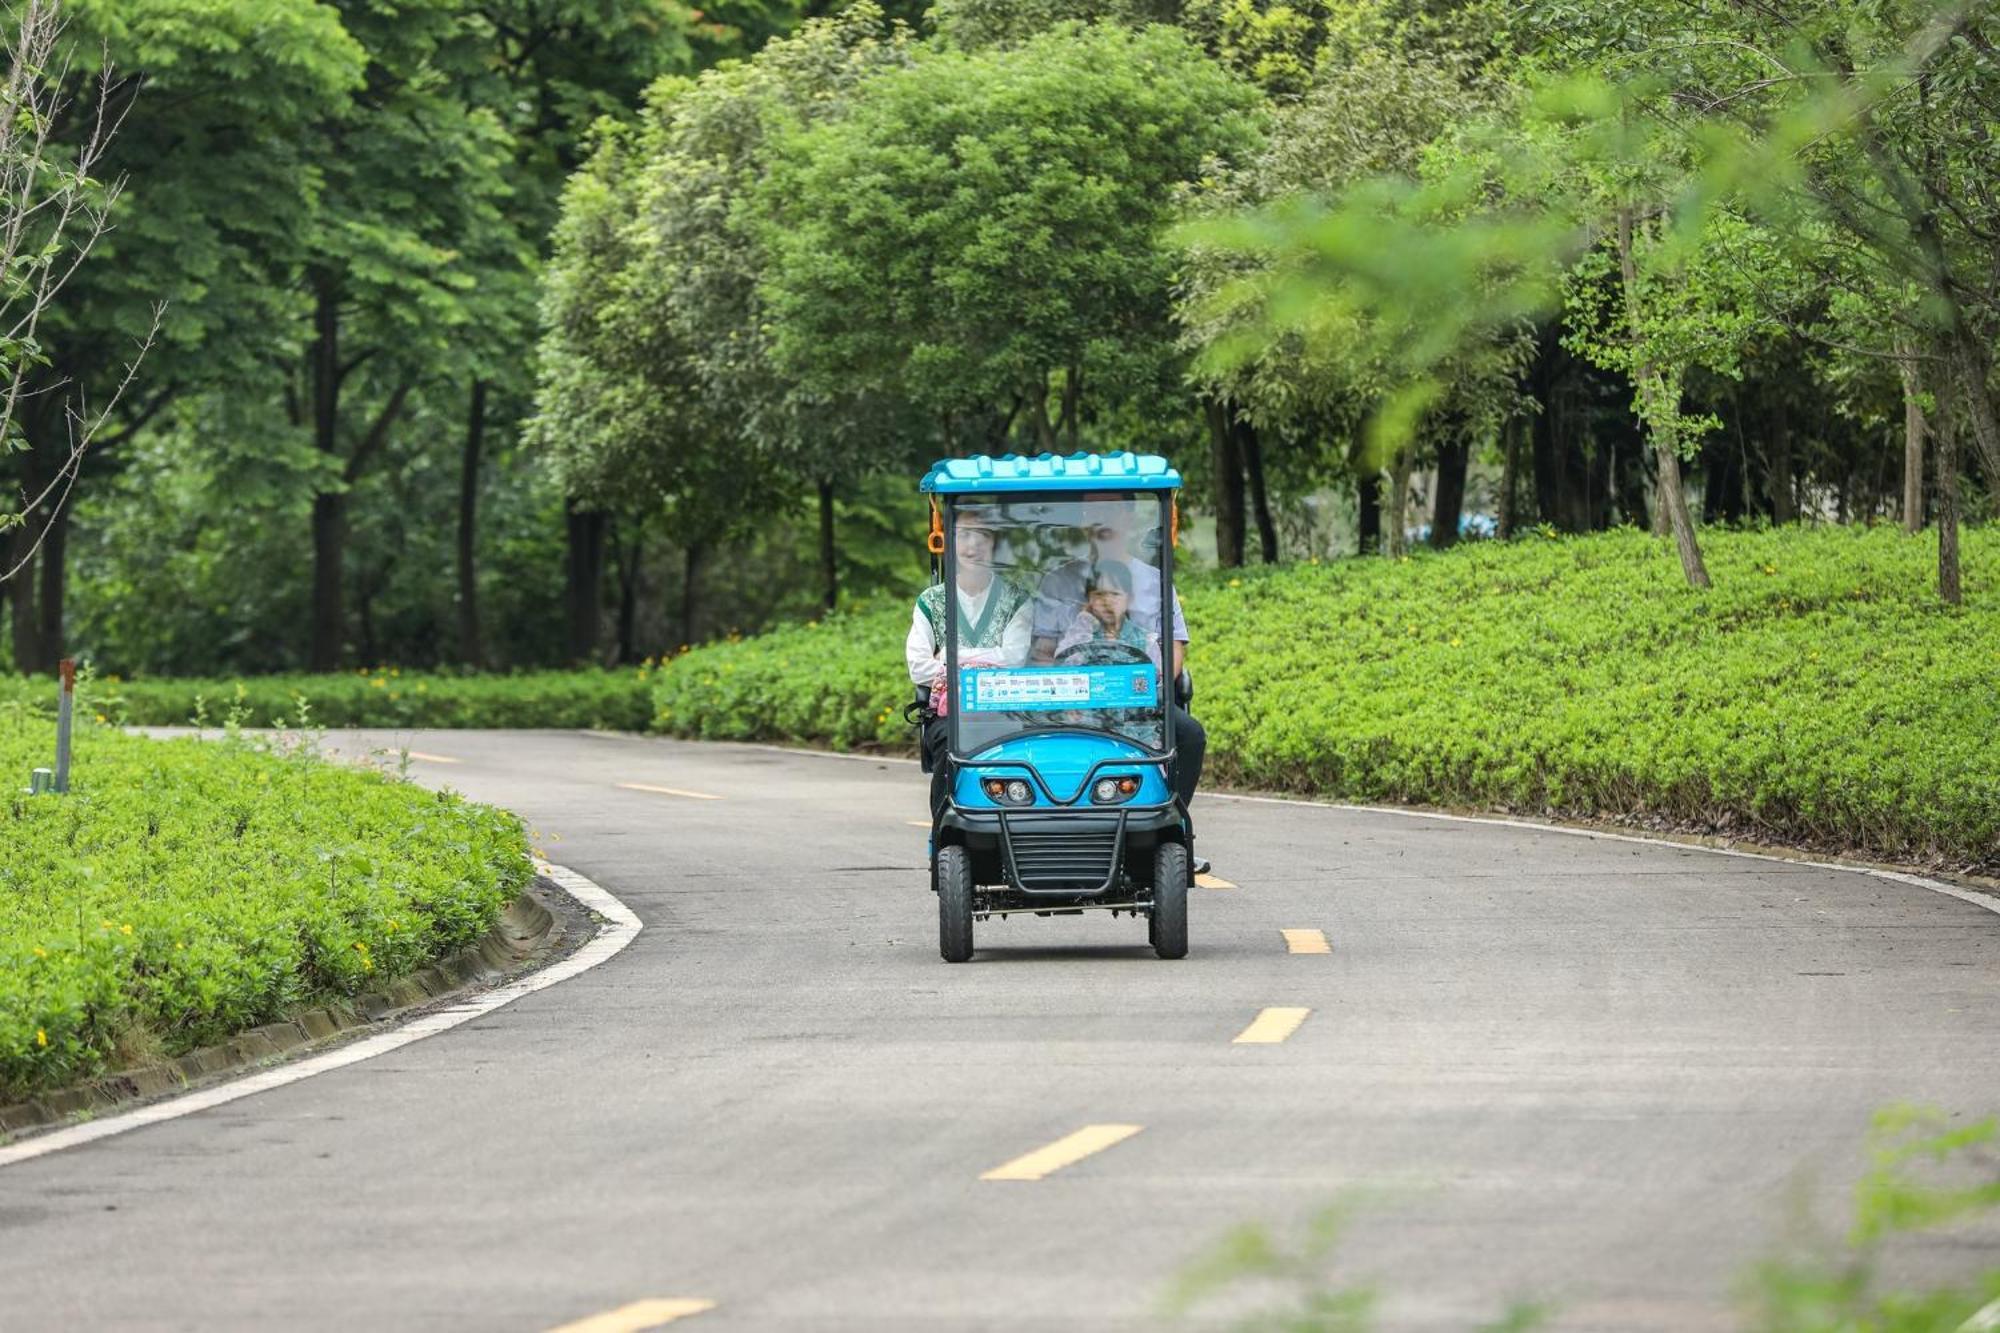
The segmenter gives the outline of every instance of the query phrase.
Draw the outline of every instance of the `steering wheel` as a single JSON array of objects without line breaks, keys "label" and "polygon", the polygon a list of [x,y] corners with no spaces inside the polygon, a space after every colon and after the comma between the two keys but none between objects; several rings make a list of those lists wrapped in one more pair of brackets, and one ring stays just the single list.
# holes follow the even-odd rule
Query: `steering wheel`
[{"label": "steering wheel", "polygon": [[1055,663],[1093,666],[1150,663],[1152,659],[1146,651],[1124,642],[1112,640],[1085,640],[1058,652],[1054,659]]}]

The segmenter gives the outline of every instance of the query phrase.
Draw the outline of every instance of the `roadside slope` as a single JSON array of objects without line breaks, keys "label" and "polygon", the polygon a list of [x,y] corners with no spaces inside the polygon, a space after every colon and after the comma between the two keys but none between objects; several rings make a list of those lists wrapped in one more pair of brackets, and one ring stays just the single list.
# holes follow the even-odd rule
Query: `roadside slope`
[{"label": "roadside slope", "polygon": [[[1651,537],[1629,530],[1588,537],[1474,544],[1440,555],[1269,568],[1190,580],[1182,594],[1195,635],[1196,711],[1210,731],[1210,772],[1219,783],[1332,798],[1616,820],[1989,872],[2000,871],[2000,586],[1976,573],[2000,564],[2000,530],[1968,532],[1966,606],[1946,609],[1930,592],[1934,542],[1889,530],[1802,529],[1704,534],[1716,588],[1691,591]],[[900,650],[907,607],[888,605],[681,655],[658,672],[656,726],[680,736],[908,750]]]}]

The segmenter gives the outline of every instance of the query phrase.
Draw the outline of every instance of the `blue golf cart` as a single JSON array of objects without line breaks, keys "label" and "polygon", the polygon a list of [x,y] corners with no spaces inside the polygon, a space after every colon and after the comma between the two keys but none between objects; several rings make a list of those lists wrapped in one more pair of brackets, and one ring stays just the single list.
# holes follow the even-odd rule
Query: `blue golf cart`
[{"label": "blue golf cart", "polygon": [[920,484],[932,503],[931,545],[939,578],[918,601],[937,646],[936,691],[919,690],[918,706],[945,729],[946,795],[934,819],[930,848],[943,959],[961,963],[973,955],[975,923],[1020,914],[1059,916],[1099,910],[1148,920],[1150,942],[1160,958],[1185,957],[1193,829],[1170,779],[1175,756],[1172,699],[1187,687],[1175,654],[1173,572],[1179,475],[1163,458],[1123,453],[955,458],[936,462]]}]

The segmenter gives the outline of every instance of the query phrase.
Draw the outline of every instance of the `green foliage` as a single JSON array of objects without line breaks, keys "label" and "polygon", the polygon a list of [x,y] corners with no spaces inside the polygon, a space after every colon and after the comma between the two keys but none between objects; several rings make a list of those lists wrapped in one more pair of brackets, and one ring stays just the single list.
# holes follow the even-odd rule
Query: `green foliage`
[{"label": "green foliage", "polygon": [[911,731],[901,714],[911,695],[900,650],[910,622],[911,606],[891,600],[855,606],[839,614],[748,639],[737,638],[697,648],[662,665],[656,679],[654,726],[671,734],[702,739],[768,740],[835,748],[912,748]]},{"label": "green foliage", "polygon": [[[92,718],[118,725],[171,726],[199,723],[213,726],[233,716],[247,726],[288,726],[305,706],[316,725],[336,727],[557,728],[646,729],[651,715],[652,666],[642,665],[622,670],[541,672],[509,676],[408,673],[388,667],[342,674],[257,676],[231,680],[106,678],[92,686],[85,710]],[[53,708],[54,686],[49,682],[7,678],[0,682],[0,706],[40,714]]]},{"label": "green foliage", "polygon": [[[1936,1111],[1898,1105],[1878,1113],[1869,1134],[1870,1165],[1855,1188],[1855,1227],[1850,1242],[1819,1255],[1772,1258],[1749,1270],[1744,1288],[1744,1333],[1981,1333],[2000,1310],[2000,1268],[1991,1268],[1967,1286],[1938,1286],[1920,1290],[1889,1288],[1880,1276],[1882,1242],[1987,1213],[2000,1206],[2000,1162],[1995,1156],[1996,1122],[1993,1118],[1956,1126]],[[1272,1291],[1271,1303],[1231,1324],[1244,1333],[1363,1333],[1377,1326],[1373,1288],[1339,1283],[1335,1269],[1339,1242],[1358,1207],[1348,1199],[1309,1219],[1296,1241],[1256,1222],[1235,1228],[1183,1270],[1166,1295],[1168,1313],[1186,1316],[1196,1305],[1225,1294],[1253,1307],[1262,1291]],[[1520,1333],[1540,1327],[1561,1310],[1557,1304],[1521,1302],[1481,1329],[1486,1333]]]},{"label": "green foliage", "polygon": [[862,3],[766,46],[752,60],[653,85],[636,125],[601,127],[591,158],[567,186],[544,291],[536,414],[529,431],[572,497],[608,508],[665,511],[684,546],[741,536],[755,487],[769,480],[793,488],[840,479],[883,459],[882,436],[891,423],[879,407],[863,422],[850,392],[807,394],[770,364],[771,325],[757,289],[768,261],[751,214],[751,195],[770,169],[774,137],[839,113],[871,74],[909,61],[908,33],[884,23],[878,6]]},{"label": "green foliage", "polygon": [[[941,51],[873,81],[847,114],[794,135],[759,195],[774,263],[765,280],[778,364],[816,392],[859,392],[912,403],[932,420],[977,415],[1035,423],[1046,446],[1083,411],[1108,410],[1157,384],[1172,348],[1167,322],[1172,260],[1159,244],[1173,186],[1197,177],[1205,159],[1242,153],[1255,139],[1257,96],[1171,28],[1126,29],[1062,25],[1014,47],[975,53]],[[1050,423],[1051,375],[1062,375],[1063,424]]]},{"label": "green foliage", "polygon": [[1877,1113],[1869,1137],[1870,1165],[1855,1186],[1855,1220],[1847,1243],[1822,1253],[1774,1258],[1755,1267],[1746,1283],[1747,1331],[1766,1333],[1969,1333],[1988,1328],[2000,1303],[2000,1267],[1991,1267],[1968,1285],[1909,1291],[1886,1285],[1881,1272],[1884,1244],[1892,1238],[1939,1229],[1962,1219],[1990,1214],[2000,1203],[2000,1157],[1995,1156],[1996,1121],[1992,1118],[1957,1125],[1938,1111],[1899,1105]]},{"label": "green foliage", "polygon": [[[182,1051],[326,997],[351,995],[476,941],[531,873],[523,831],[512,815],[296,751],[286,754],[241,740],[157,742],[88,724],[78,728],[70,795],[0,800],[0,1098],[16,1098],[101,1073],[126,1045]],[[0,769],[13,783],[53,752],[53,726],[12,709],[0,712]]]},{"label": "green foliage", "polygon": [[[1925,591],[1936,544],[1882,529],[1708,532],[1716,589],[1701,595],[1683,588],[1652,538],[1632,530],[1568,540],[1542,536],[1410,559],[1296,566],[1184,585],[1199,713],[1210,735],[1209,773],[1224,783],[1327,797],[1624,818],[1918,860],[2000,868],[2000,601],[1991,585],[1974,584],[1961,611],[1939,606]],[[851,616],[694,651],[667,663],[658,675],[658,726],[677,735],[857,747],[910,745],[900,653],[909,608],[887,603]],[[1969,566],[2000,556],[2000,532],[1967,532]]]}]

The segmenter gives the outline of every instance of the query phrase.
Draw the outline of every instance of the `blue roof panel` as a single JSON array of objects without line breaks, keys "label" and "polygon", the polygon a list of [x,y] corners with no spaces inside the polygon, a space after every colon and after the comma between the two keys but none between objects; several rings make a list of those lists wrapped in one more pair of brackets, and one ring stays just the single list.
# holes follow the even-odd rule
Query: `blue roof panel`
[{"label": "blue roof panel", "polygon": [[1078,453],[1066,456],[1045,453],[1036,457],[983,455],[938,460],[921,481],[921,492],[942,494],[986,494],[1035,491],[1107,491],[1179,489],[1181,482],[1179,474],[1163,457],[1119,451],[1105,454]]}]

